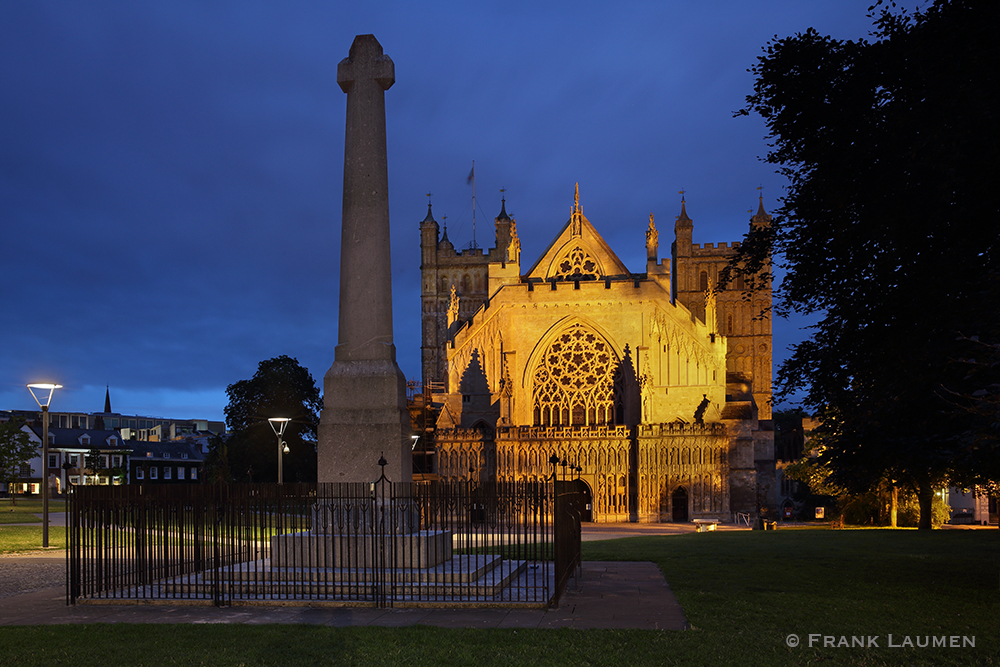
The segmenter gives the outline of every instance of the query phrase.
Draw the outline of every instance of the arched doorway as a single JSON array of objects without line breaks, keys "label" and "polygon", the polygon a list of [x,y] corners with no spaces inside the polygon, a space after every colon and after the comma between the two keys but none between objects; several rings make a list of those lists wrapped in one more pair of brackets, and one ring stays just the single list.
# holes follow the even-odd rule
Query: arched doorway
[{"label": "arched doorway", "polygon": [[676,489],[671,496],[672,506],[672,522],[688,522],[688,495],[686,489],[681,486]]},{"label": "arched doorway", "polygon": [[590,488],[588,484],[582,480],[576,480],[577,489],[582,495],[581,522],[593,522],[593,496]]}]

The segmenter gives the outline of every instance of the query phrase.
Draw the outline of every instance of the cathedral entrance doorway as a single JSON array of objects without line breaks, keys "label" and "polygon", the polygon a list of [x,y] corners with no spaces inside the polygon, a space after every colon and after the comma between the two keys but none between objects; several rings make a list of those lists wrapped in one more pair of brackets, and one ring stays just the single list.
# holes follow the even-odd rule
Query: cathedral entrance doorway
[{"label": "cathedral entrance doorway", "polygon": [[676,523],[688,522],[688,496],[685,487],[678,487],[673,493],[671,497],[672,503],[672,521]]},{"label": "cathedral entrance doorway", "polygon": [[581,522],[593,522],[593,498],[591,490],[588,484],[582,480],[576,480],[577,490],[582,496]]}]

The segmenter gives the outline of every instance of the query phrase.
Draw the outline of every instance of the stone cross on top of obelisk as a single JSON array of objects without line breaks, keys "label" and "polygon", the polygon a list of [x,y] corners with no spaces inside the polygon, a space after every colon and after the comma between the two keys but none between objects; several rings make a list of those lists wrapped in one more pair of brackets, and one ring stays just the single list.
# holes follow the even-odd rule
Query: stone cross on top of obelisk
[{"label": "stone cross on top of obelisk", "polygon": [[406,382],[396,362],[393,341],[387,157],[384,92],[394,83],[394,65],[373,35],[357,35],[347,58],[338,64],[338,83],[347,95],[338,340],[333,364],[324,377],[324,404],[318,432],[318,482],[371,482],[381,477],[380,458],[386,461],[385,475],[393,482],[408,482],[412,480],[411,427],[405,396]]},{"label": "stone cross on top of obelisk", "polygon": [[393,61],[386,55],[374,35],[358,35],[351,46],[348,57],[338,64],[337,81],[347,97],[341,253],[339,329],[335,360],[395,360],[392,322],[387,160],[384,92],[395,82]]}]

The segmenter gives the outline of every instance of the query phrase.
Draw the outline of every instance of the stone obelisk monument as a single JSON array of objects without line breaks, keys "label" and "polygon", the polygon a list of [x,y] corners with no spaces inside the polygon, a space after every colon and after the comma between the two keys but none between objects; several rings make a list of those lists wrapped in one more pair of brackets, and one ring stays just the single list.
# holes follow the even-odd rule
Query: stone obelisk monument
[{"label": "stone obelisk monument", "polygon": [[386,477],[393,482],[411,482],[412,474],[409,416],[405,396],[405,379],[396,362],[393,340],[387,159],[384,93],[394,82],[394,65],[373,35],[357,35],[347,57],[338,64],[337,82],[347,95],[340,280],[339,329],[334,363],[324,377],[324,404],[318,432],[318,482],[372,482],[382,474],[378,461],[384,452]]}]

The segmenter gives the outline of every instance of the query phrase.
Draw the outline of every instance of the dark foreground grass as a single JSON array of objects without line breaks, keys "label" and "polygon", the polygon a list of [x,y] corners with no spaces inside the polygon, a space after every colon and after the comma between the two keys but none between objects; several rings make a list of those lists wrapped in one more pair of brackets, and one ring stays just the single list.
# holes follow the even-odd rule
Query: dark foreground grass
[{"label": "dark foreground grass", "polygon": [[[586,544],[587,560],[650,560],[659,564],[695,630],[678,644],[704,642],[698,655],[703,664],[733,664],[732,655],[746,656],[745,664],[955,664],[1000,664],[1000,531],[787,530],[772,532],[694,534],[667,538],[639,538]],[[917,648],[916,644],[942,637],[975,637],[975,648]],[[864,636],[866,648],[822,647],[826,637],[849,643]],[[785,644],[793,633],[801,643],[793,649]],[[915,647],[890,647],[889,634],[894,645],[904,644],[908,636]],[[867,648],[871,636],[879,648]]]},{"label": "dark foreground grass", "polygon": [[[393,665],[608,665],[632,667],[642,665],[1000,665],[1000,531],[781,531],[695,534],[585,543],[586,560],[649,560],[660,564],[694,628],[684,632],[596,630],[450,630],[427,627],[338,629],[309,626],[239,626],[120,625],[15,627],[0,628],[0,667],[143,665]],[[975,637],[975,648],[889,647],[889,633],[896,644],[922,642],[924,637]],[[850,642],[853,637],[875,637],[878,648],[821,647],[808,647],[810,633]],[[801,639],[799,647],[788,647],[786,637],[794,633]]]}]

